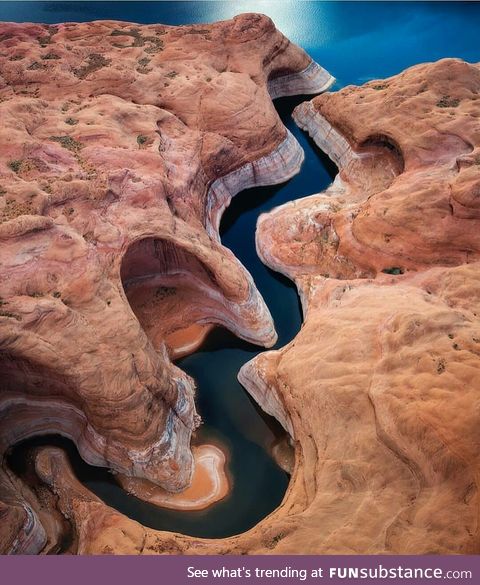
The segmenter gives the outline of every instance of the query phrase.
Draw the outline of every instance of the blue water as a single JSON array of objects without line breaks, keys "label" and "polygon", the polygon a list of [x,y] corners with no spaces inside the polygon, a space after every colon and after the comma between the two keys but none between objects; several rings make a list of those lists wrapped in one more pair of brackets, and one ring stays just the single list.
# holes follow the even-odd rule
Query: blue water
[{"label": "blue water", "polygon": [[424,61],[431,61],[446,57],[459,57],[469,61],[479,61],[478,45],[480,21],[480,4],[473,2],[329,2],[278,0],[229,0],[225,1],[177,2],[127,2],[0,2],[0,21],[28,21],[50,23],[99,19],[113,19],[143,23],[159,22],[174,25],[207,22],[230,18],[242,12],[261,12],[271,17],[281,31],[333,72],[342,85],[361,82],[374,78],[392,75],[411,65]]},{"label": "blue water", "polygon": [[[393,75],[414,64],[446,57],[458,57],[471,61],[479,61],[480,4],[456,2],[335,2],[247,0],[243,1],[193,2],[1,2],[0,20],[52,23],[98,19],[116,19],[142,23],[189,24],[226,19],[242,12],[262,12],[269,15],[287,36],[305,49],[337,78],[337,87]],[[268,448],[278,432],[273,423],[262,417],[236,380],[239,368],[260,350],[216,329],[201,350],[179,362],[180,366],[196,379],[198,386],[198,408],[205,422],[198,439],[218,439],[229,447],[231,458],[229,469],[233,479],[233,495],[206,512],[182,513],[155,509],[128,496],[113,483],[103,471],[96,471],[81,462],[72,447],[68,448],[78,474],[100,497],[123,512],[149,526],[203,536],[220,537],[245,531],[280,504],[289,480],[269,456]],[[290,119],[291,110],[302,98],[276,100],[276,108],[305,151],[305,161],[300,174],[283,186],[250,190],[238,195],[224,215],[221,227],[222,242],[231,249],[251,273],[273,316],[279,336],[277,347],[281,347],[295,336],[301,325],[301,314],[297,295],[291,283],[266,268],[257,258],[254,241],[255,225],[259,214],[287,201],[319,191],[328,186],[334,173],[332,166]]]}]

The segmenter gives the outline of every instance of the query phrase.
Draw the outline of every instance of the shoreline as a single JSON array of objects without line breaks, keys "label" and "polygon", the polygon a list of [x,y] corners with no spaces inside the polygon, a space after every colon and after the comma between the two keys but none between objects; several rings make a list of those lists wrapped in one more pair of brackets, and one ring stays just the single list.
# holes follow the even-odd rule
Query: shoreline
[{"label": "shoreline", "polygon": [[213,323],[195,323],[183,329],[178,329],[165,337],[165,342],[169,356],[172,361],[180,359],[197,351],[204,343],[208,335],[217,325]]},{"label": "shoreline", "polygon": [[222,500],[231,493],[232,486],[226,468],[228,457],[227,453],[217,445],[211,444],[203,444],[198,446],[193,446],[192,451],[195,463],[191,483],[185,490],[176,493],[167,491],[147,480],[120,475],[116,478],[121,487],[129,493],[142,500],[159,507],[182,511],[201,511]]}]

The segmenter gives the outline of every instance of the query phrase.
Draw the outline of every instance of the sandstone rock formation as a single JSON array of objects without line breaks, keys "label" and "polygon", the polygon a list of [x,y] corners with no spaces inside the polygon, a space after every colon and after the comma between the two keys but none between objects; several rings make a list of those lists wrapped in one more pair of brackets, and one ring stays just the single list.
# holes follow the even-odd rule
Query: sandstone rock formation
[{"label": "sandstone rock formation", "polygon": [[480,66],[447,59],[437,63],[416,66],[393,78],[321,96],[296,108],[295,117],[339,166],[339,176],[327,191],[285,205],[260,218],[257,235],[258,251],[267,264],[296,280],[302,299],[306,319],[298,336],[282,350],[263,353],[242,368],[240,379],[263,408],[277,417],[296,441],[296,459],[290,487],[280,508],[253,529],[235,538],[212,541],[146,529],[104,505],[73,478],[63,453],[49,449],[36,454],[36,475],[59,496],[57,508],[67,515],[78,536],[74,549],[82,553],[115,552],[156,553],[478,553],[478,458],[480,438],[478,408],[480,349],[479,298],[478,196],[480,184]]},{"label": "sandstone rock formation", "polygon": [[340,168],[338,177],[327,191],[280,207],[259,219],[256,249],[268,265],[294,279],[300,292],[306,319],[299,335],[281,351],[264,353],[242,368],[240,379],[263,407],[278,418],[297,440],[296,480],[302,487],[302,517],[296,530],[277,547],[275,552],[434,553],[478,553],[480,549],[477,518],[479,509],[478,474],[480,370],[479,274],[480,264],[480,66],[450,59],[431,64],[416,66],[395,77],[323,95],[298,106],[293,116]]},{"label": "sandstone rock formation", "polygon": [[181,492],[171,493],[147,480],[135,477],[128,477],[120,476],[118,480],[121,486],[136,497],[161,507],[179,510],[202,510],[225,498],[229,492],[229,480],[227,476],[225,451],[220,447],[212,444],[203,444],[197,447],[192,447],[192,453],[194,461],[194,469],[190,485]]},{"label": "sandstone rock formation", "polygon": [[[208,326],[219,323],[249,341],[271,347],[276,338],[272,319],[248,272],[218,238],[220,215],[234,194],[247,187],[284,181],[299,171],[304,153],[280,121],[270,98],[295,93],[319,93],[332,82],[331,76],[281,34],[267,17],[246,14],[229,21],[203,26],[145,26],[111,21],[50,26],[4,23],[0,25],[0,110],[1,114],[0,193],[0,459],[18,441],[37,434],[59,433],[73,439],[86,462],[150,481],[173,493],[188,486],[194,472],[189,439],[199,422],[194,405],[194,382],[171,362],[170,357],[190,351]],[[0,476],[0,549],[4,552],[34,552],[56,550],[64,522],[63,513],[44,514],[54,499],[23,484],[5,466]]]},{"label": "sandstone rock formation", "polygon": [[[284,205],[259,219],[256,247],[265,263],[296,281],[306,319],[298,336],[282,350],[263,353],[242,368],[239,378],[264,410],[276,416],[295,441],[295,468],[282,506],[243,535],[214,541],[147,529],[105,505],[76,479],[62,450],[46,448],[32,454],[28,486],[5,467],[0,479],[2,498],[0,533],[4,550],[56,551],[67,533],[71,539],[61,550],[79,553],[412,553],[478,553],[478,496],[480,326],[479,321],[480,66],[451,59],[412,68],[393,78],[320,96],[297,107],[294,117],[339,167],[338,177],[327,191]],[[204,97],[190,109],[177,92],[163,102],[159,135],[170,145],[157,156],[160,142],[129,144],[127,134],[149,135],[145,125],[151,104],[117,122],[112,102],[131,106],[142,92],[130,83],[119,101],[95,95],[88,80],[107,66],[83,73],[101,61],[84,53],[84,66],[76,62],[78,92],[86,83],[85,101],[96,100],[94,109],[72,110],[86,128],[72,139],[96,137],[77,151],[65,151],[45,112],[33,125],[18,121],[37,112],[30,103],[7,116],[13,169],[2,176],[12,194],[3,214],[23,213],[1,224],[3,289],[2,356],[2,450],[29,432],[59,431],[74,437],[86,460],[150,479],[172,489],[184,487],[191,476],[189,437],[195,423],[192,382],[169,362],[165,340],[179,331],[180,347],[203,330],[191,326],[220,322],[246,338],[269,345],[275,339],[270,318],[249,276],[218,240],[218,220],[232,193],[255,181],[280,180],[297,171],[302,157],[275,116],[267,93],[304,91],[315,65],[289,44],[277,53],[267,39],[281,38],[264,18],[250,16],[208,27],[222,45],[219,56],[230,50],[229,71],[246,66],[256,101],[250,110],[236,103],[239,124],[232,128],[227,115],[198,116]],[[37,154],[54,167],[51,192],[41,196],[44,206],[25,216],[27,186],[37,181],[37,163],[23,163]],[[265,53],[300,61],[276,68],[278,76],[258,73],[271,65]],[[232,39],[256,30],[244,47],[250,59],[244,62]],[[27,143],[38,141],[37,150],[15,151],[17,125]],[[154,46],[129,29],[131,52]],[[96,174],[115,174],[102,198],[94,198],[100,189]],[[100,128],[88,128],[103,113],[109,141],[102,144]],[[141,457],[152,445],[151,427],[162,430],[163,443]],[[233,85],[230,99],[215,105],[233,106],[243,84]],[[180,45],[185,34],[209,35],[167,28]],[[88,47],[101,43],[94,34],[79,36]],[[64,165],[72,165],[70,182],[57,177]],[[173,287],[181,310],[170,315]],[[203,292],[201,307],[193,306],[194,293]],[[58,192],[72,194],[74,204],[63,202]],[[118,77],[100,78],[99,91]],[[150,295],[154,286],[160,290],[158,304]],[[225,164],[222,176],[214,174],[218,162]],[[119,27],[105,22],[81,27]],[[127,161],[130,172],[116,177]],[[140,321],[131,313],[124,291]],[[60,27],[50,38],[67,33]],[[99,54],[112,58],[104,46]],[[38,83],[40,94],[49,85]]]}]

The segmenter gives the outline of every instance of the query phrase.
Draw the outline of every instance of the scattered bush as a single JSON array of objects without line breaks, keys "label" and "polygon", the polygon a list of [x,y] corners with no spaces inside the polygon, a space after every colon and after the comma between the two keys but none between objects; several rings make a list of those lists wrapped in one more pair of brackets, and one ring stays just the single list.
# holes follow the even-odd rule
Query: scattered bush
[{"label": "scattered bush", "polygon": [[28,68],[27,66],[27,70],[38,70],[45,69],[45,65],[42,64],[36,61],[34,61]]},{"label": "scattered bush", "polygon": [[21,319],[21,317],[20,316],[8,311],[6,311],[0,310],[0,317],[6,317],[16,319],[14,320],[20,321]]},{"label": "scattered bush", "polygon": [[444,95],[437,103],[436,105],[439,107],[444,108],[456,107],[460,104],[460,100],[456,98],[452,98],[448,95]]},{"label": "scattered bush", "polygon": [[16,173],[17,173],[20,171],[22,163],[22,160],[13,160],[8,163],[8,167],[13,171]]},{"label": "scattered bush", "polygon": [[393,275],[399,275],[404,274],[404,269],[400,267],[389,267],[382,270],[383,273]]},{"label": "scattered bush", "polygon": [[70,136],[64,135],[66,136],[50,136],[49,139],[53,141],[57,142],[64,148],[73,152],[78,152],[83,146],[82,144],[74,139]]},{"label": "scattered bush", "polygon": [[106,59],[104,56],[97,53],[93,53],[88,56],[85,64],[81,67],[77,68],[73,70],[74,75],[79,78],[82,79],[86,78],[89,74],[106,66],[110,65],[111,61],[110,59]]}]

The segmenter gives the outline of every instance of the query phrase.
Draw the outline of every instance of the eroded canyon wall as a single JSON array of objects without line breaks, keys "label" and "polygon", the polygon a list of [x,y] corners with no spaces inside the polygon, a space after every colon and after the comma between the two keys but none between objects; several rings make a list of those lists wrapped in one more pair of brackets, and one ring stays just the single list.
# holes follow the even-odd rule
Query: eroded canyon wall
[{"label": "eroded canyon wall", "polygon": [[[478,410],[480,338],[479,311],[480,67],[451,59],[412,68],[392,78],[319,96],[295,109],[294,118],[339,167],[339,174],[329,190],[285,205],[259,218],[256,248],[266,264],[296,281],[306,318],[300,332],[286,348],[261,354],[243,367],[238,377],[264,410],[276,416],[295,441],[296,459],[290,485],[281,507],[246,534],[214,541],[147,529],[104,504],[76,480],[64,453],[50,447],[32,454],[35,479],[27,487],[5,469],[1,478],[5,504],[1,512],[13,528],[0,534],[10,549],[47,550],[68,525],[71,552],[156,554],[271,553],[478,553]],[[9,218],[0,226],[11,273],[2,324],[5,370],[1,409],[18,423],[2,439],[4,448],[37,418],[44,424],[83,430],[75,439],[121,470],[133,467],[128,421],[119,430],[105,412],[122,413],[129,396],[143,416],[149,402],[139,376],[152,375],[159,399],[150,418],[134,415],[131,432],[142,447],[151,446],[146,428],[171,429],[164,446],[179,445],[178,458],[157,454],[151,461],[153,478],[141,464],[133,472],[156,480],[188,481],[188,440],[195,423],[192,382],[168,361],[167,329],[190,325],[181,319],[169,323],[170,288],[181,289],[182,307],[201,297],[204,314],[217,319],[246,338],[269,345],[275,340],[271,320],[248,274],[217,239],[218,220],[231,192],[250,184],[260,167],[248,164],[251,160],[267,161],[266,183],[270,153],[278,153],[275,180],[281,181],[297,171],[302,159],[292,141],[280,124],[267,94],[294,93],[317,70],[317,91],[325,89],[329,77],[283,39],[264,18],[248,16],[210,27],[210,36],[220,33],[229,52],[228,67],[252,80],[259,103],[234,110],[245,121],[244,134],[219,115],[198,116],[204,97],[189,108],[180,91],[155,108],[168,109],[159,131],[150,144],[146,126],[131,126],[120,153],[96,138],[73,154],[50,129],[37,138],[43,148],[53,142],[55,156],[89,157],[108,175],[112,159],[136,165],[107,197],[92,200],[84,191],[77,203],[61,202],[33,214]],[[127,27],[128,43],[116,31],[118,24],[103,23],[116,43],[133,46],[111,48],[142,59],[144,48],[158,49],[160,44]],[[159,309],[146,308],[140,325],[125,297],[149,283],[160,289]],[[20,174],[40,171],[18,149],[8,154],[15,167],[3,172],[14,190],[36,180]],[[233,39],[257,31],[248,42],[262,58],[243,63],[227,33],[234,27]],[[273,54],[292,55],[290,67],[281,59],[273,75],[256,73],[270,70],[267,38],[282,41]],[[98,381],[99,372],[119,389],[97,397],[87,381]],[[188,73],[167,65],[166,96]],[[166,316],[161,335],[148,334],[151,319]],[[127,346],[136,348],[131,370],[121,369]],[[105,70],[105,64],[86,74],[88,101],[101,99],[91,94],[88,78]],[[50,288],[25,290],[28,274],[34,282],[50,282]],[[181,31],[208,44],[205,28]],[[83,229],[86,224],[105,237],[94,243]],[[79,352],[92,358],[88,369],[80,369]],[[218,161],[226,161],[222,180],[212,170]],[[101,450],[96,436],[89,437],[90,428],[108,439]],[[78,182],[91,180],[81,174],[93,172],[80,163]],[[107,126],[123,134],[127,121]],[[226,104],[234,103],[240,86],[236,84]],[[84,53],[84,67],[99,63]],[[162,151],[161,138],[169,135],[169,148]],[[137,100],[133,82],[127,102]],[[55,419],[47,408],[60,403]],[[16,112],[10,125],[24,124]],[[101,110],[109,121],[115,109]],[[204,167],[213,173],[202,183]],[[24,131],[34,136],[41,124]],[[127,120],[146,121],[143,113]]]},{"label": "eroded canyon wall", "polygon": [[[50,25],[1,23],[0,28],[0,111],[1,115],[0,188],[0,456],[14,443],[37,434],[59,433],[74,440],[84,460],[130,476],[145,478],[169,490],[178,491],[189,485],[192,474],[191,435],[200,421],[194,407],[194,382],[171,362],[174,336],[196,325],[222,324],[249,341],[271,347],[276,338],[272,319],[249,274],[231,252],[220,244],[217,230],[221,213],[233,195],[251,185],[282,182],[299,171],[304,153],[277,116],[270,97],[299,92],[318,93],[332,82],[331,76],[277,31],[269,18],[259,15],[246,15],[211,25],[174,27],[107,21]],[[44,519],[35,495],[5,468],[1,477],[2,552],[39,552],[55,548],[59,524]]]},{"label": "eroded canyon wall", "polygon": [[282,350],[264,353],[242,368],[240,379],[258,401],[290,427],[297,442],[297,474],[302,477],[304,512],[297,530],[274,550],[335,553],[478,553],[478,449],[480,442],[477,407],[480,394],[480,275],[480,68],[453,58],[416,66],[392,78],[320,96],[295,108],[294,118],[340,168],[334,184],[324,192],[284,205],[259,218],[256,248],[266,264],[292,278],[299,288],[305,316],[303,328],[293,341]]},{"label": "eroded canyon wall", "polygon": [[37,474],[61,495],[59,504],[77,528],[79,552],[208,553],[478,553],[478,410],[480,338],[479,315],[478,191],[480,183],[479,67],[453,59],[414,67],[393,78],[321,96],[299,106],[293,115],[339,166],[339,176],[327,191],[284,205],[259,218],[256,247],[264,262],[295,280],[302,298],[306,321],[297,337],[282,350],[263,353],[242,368],[239,378],[263,408],[277,417],[296,441],[296,464],[283,505],[251,531],[233,538],[212,541],[148,530],[102,504],[73,477],[62,452],[45,451],[37,455]]}]

